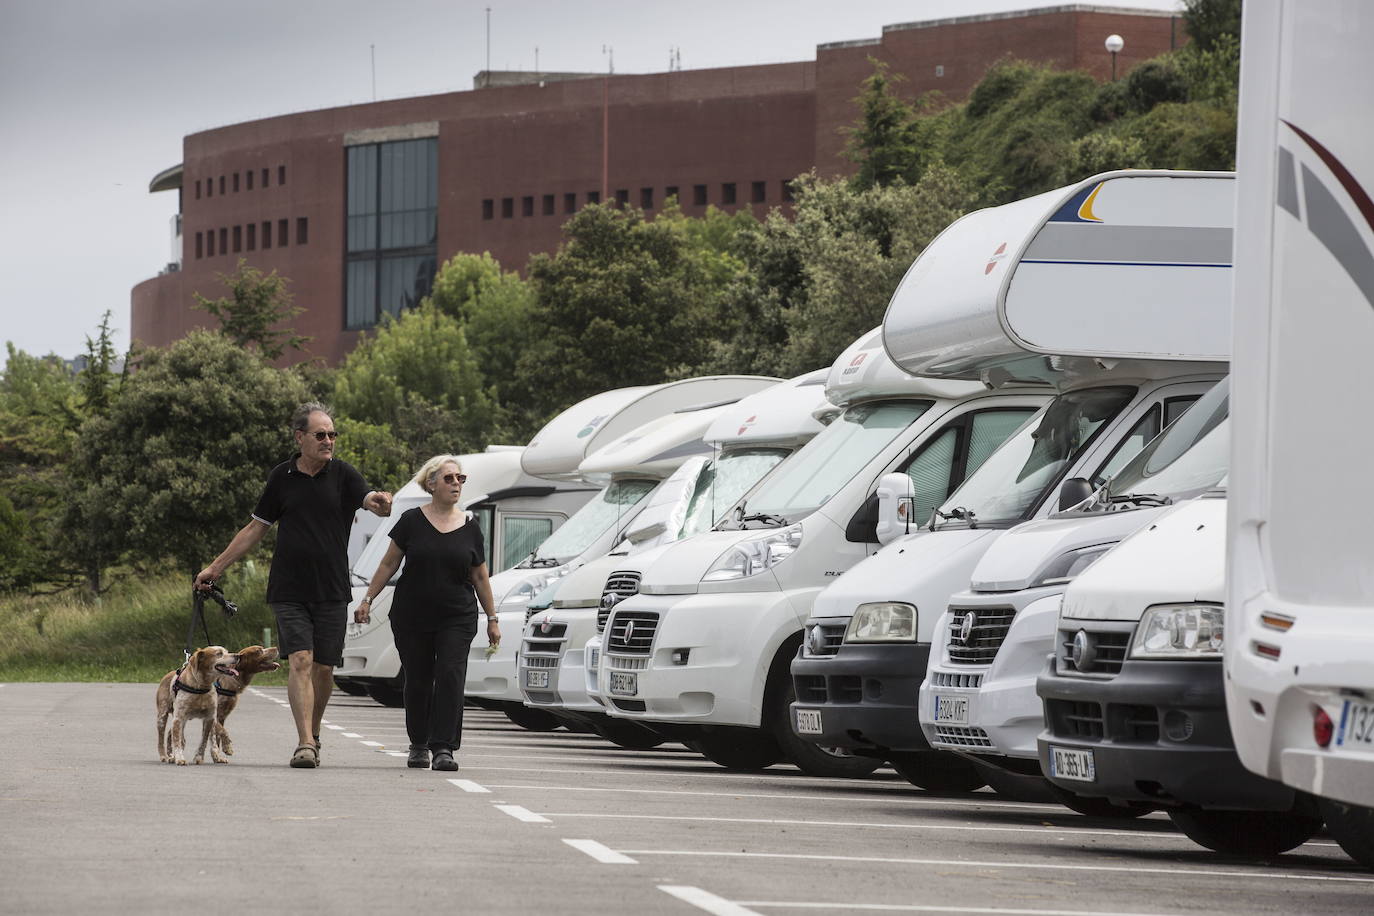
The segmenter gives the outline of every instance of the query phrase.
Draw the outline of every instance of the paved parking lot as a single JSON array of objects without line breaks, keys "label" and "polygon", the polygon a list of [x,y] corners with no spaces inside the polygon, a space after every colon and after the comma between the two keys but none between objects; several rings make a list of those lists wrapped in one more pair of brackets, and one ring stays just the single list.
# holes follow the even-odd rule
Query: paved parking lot
[{"label": "paved parking lot", "polygon": [[0,887],[7,913],[211,911],[287,906],[343,912],[602,913],[746,913],[883,912],[1020,914],[1363,913],[1374,911],[1374,875],[1357,869],[1326,836],[1270,862],[1247,862],[1205,852],[1177,833],[1161,814],[1124,824],[1085,818],[1055,806],[1001,801],[988,792],[934,797],[883,771],[866,780],[813,779],[783,765],[760,774],[729,774],[676,744],[649,751],[621,751],[593,735],[521,731],[499,714],[470,709],[456,775],[405,769],[402,712],[359,698],[335,695],[320,770],[291,770],[284,765],[294,743],[283,688],[252,690],[229,721],[238,752],[228,766],[170,767],[156,760],[152,685],[0,685]]}]

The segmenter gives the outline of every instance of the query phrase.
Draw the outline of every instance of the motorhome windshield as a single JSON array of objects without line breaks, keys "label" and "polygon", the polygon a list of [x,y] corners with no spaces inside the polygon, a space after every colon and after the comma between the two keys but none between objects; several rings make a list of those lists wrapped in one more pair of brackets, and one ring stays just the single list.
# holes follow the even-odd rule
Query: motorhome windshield
[{"label": "motorhome windshield", "polygon": [[748,448],[727,450],[705,467],[699,475],[686,511],[680,537],[684,538],[708,530],[725,517],[728,510],[756,483],[787,457],[791,450],[784,448]]},{"label": "motorhome windshield", "polygon": [[391,515],[383,519],[370,538],[351,569],[351,577],[354,584],[364,585],[370,582],[381,560],[391,543],[389,533],[401,514],[411,508],[428,503],[431,498],[427,495],[400,499],[394,501]]},{"label": "motorhome windshield", "polygon": [[1024,520],[1099,432],[1113,418],[1130,402],[1137,389],[1120,386],[1080,390],[1060,395],[1009,438],[988,460],[961,485],[938,511],[937,526],[953,520],[976,525],[1008,525]]},{"label": "motorhome windshield", "polygon": [[1171,500],[1188,499],[1214,488],[1227,472],[1229,461],[1229,380],[1222,380],[1157,437],[1107,484],[1106,495],[1114,501],[1149,495]]},{"label": "motorhome windshield", "polygon": [[655,488],[657,481],[641,479],[615,480],[584,505],[537,548],[534,553],[519,564],[519,568],[547,565],[557,565],[578,557],[609,528],[620,520]]},{"label": "motorhome windshield", "polygon": [[[761,516],[793,522],[800,520],[823,505],[888,445],[933,405],[929,400],[870,402],[850,407],[750,494],[746,506],[746,519]],[[731,527],[751,524],[730,519],[726,524]]]}]

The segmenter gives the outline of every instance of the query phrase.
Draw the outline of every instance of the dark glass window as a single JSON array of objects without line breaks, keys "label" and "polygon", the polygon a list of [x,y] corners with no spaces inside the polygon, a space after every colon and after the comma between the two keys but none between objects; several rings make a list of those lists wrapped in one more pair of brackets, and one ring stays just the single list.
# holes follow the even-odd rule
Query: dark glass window
[{"label": "dark glass window", "polygon": [[240,189],[240,177],[239,173],[233,173],[232,178],[232,190],[234,193],[238,193]]},{"label": "dark glass window", "polygon": [[272,249],[272,221],[264,221],[262,224],[262,234],[263,240],[262,247],[265,249]]},{"label": "dark glass window", "polygon": [[199,259],[203,257],[203,237],[201,232],[195,232],[195,258]]},{"label": "dark glass window", "polygon": [[254,171],[251,169],[247,169],[244,174],[246,185],[246,190],[250,191],[254,189]]},{"label": "dark glass window", "polygon": [[[246,228],[246,247],[248,251],[253,251],[256,247],[256,237],[257,223],[249,223]],[[247,175],[251,176],[251,171]]]},{"label": "dark glass window", "polygon": [[547,216],[555,214],[555,196],[552,194],[544,194],[542,197],[542,214]]},{"label": "dark glass window", "polygon": [[664,194],[665,200],[671,198],[678,198],[678,204],[682,203],[679,197],[679,186],[666,186]]},{"label": "dark glass window", "polygon": [[489,220],[494,218],[494,203],[493,199],[483,199],[481,206],[482,219]]},{"label": "dark glass window", "polygon": [[[383,313],[395,315],[418,304],[431,290],[437,265],[437,138],[427,138],[351,147],[347,148],[347,220],[345,306],[345,327],[351,329],[374,327]],[[488,201],[483,201],[484,218],[488,218]],[[509,202],[508,198],[502,200],[503,217]]]},{"label": "dark glass window", "polygon": [[277,172],[277,182],[279,186],[285,184],[286,178],[286,167],[283,165],[279,165]]},{"label": "dark glass window", "polygon": [[707,203],[707,186],[703,184],[698,184],[693,186],[693,203],[697,206],[705,206]]},{"label": "dark glass window", "polygon": [[296,223],[296,245],[304,245],[308,243],[308,217],[298,217]]},{"label": "dark glass window", "polygon": [[264,188],[269,187],[269,172],[268,168],[264,167],[261,170],[261,183]]},{"label": "dark glass window", "polygon": [[628,189],[619,189],[615,191],[615,199],[617,207],[625,207],[628,203],[629,197],[629,193]]},{"label": "dark glass window", "polygon": [[219,235],[218,242],[218,249],[221,255],[228,252],[228,232],[227,228],[220,228],[218,231]]},{"label": "dark glass window", "polygon": [[213,178],[208,178],[205,183],[206,185],[206,194],[207,198],[214,196],[214,182]]},{"label": "dark glass window", "polygon": [[592,204],[596,204],[600,202],[600,191],[587,191],[587,203]]},{"label": "dark glass window", "polygon": [[514,199],[511,197],[504,197],[501,202],[501,211],[502,218],[512,218],[514,213]]},{"label": "dark glass window", "polygon": [[522,216],[526,217],[530,217],[534,215],[534,200],[533,196],[523,196],[521,206]]},{"label": "dark glass window", "polygon": [[573,214],[576,210],[576,192],[569,192],[564,194],[564,199],[563,212],[566,214]]},{"label": "dark glass window", "polygon": [[766,182],[762,181],[753,181],[751,191],[751,203],[762,203],[766,201]]},{"label": "dark glass window", "polygon": [[736,184],[732,182],[730,183],[723,183],[721,187],[721,195],[722,203],[728,205],[736,203]]},{"label": "dark glass window", "polygon": [[790,203],[794,201],[793,184],[792,179],[785,179],[780,182],[781,198],[783,202]]},{"label": "dark glass window", "polygon": [[219,182],[219,186],[218,191],[220,195],[224,195],[226,192],[226,180],[225,176],[221,175],[218,180]]},{"label": "dark glass window", "polygon": [[195,198],[200,200],[201,196],[201,181],[196,179],[195,184]]},{"label": "dark glass window", "polygon": [[242,227],[237,225],[232,228],[233,251],[238,254],[242,249]]},{"label": "dark glass window", "polygon": [[646,210],[653,209],[654,205],[654,195],[653,188],[641,188],[640,197],[640,208]]},{"label": "dark glass window", "polygon": [[215,234],[214,230],[206,231],[207,251],[207,257],[213,257],[215,254]]},{"label": "dark glass window", "polygon": [[279,247],[287,247],[288,243],[288,220],[284,218],[277,220],[277,242]]}]

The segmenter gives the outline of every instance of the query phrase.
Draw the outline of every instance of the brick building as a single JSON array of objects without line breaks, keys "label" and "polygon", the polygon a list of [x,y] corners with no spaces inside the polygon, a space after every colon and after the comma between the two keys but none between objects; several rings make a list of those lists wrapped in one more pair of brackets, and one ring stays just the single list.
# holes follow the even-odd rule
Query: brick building
[{"label": "brick building", "polygon": [[523,268],[529,253],[555,250],[567,216],[591,200],[618,200],[654,213],[674,194],[687,214],[700,215],[709,204],[730,211],[749,207],[758,216],[788,203],[788,180],[814,167],[823,175],[847,174],[842,128],[854,123],[855,99],[875,57],[906,77],[907,92],[939,90],[952,100],[963,99],[993,62],[1008,55],[1108,77],[1112,63],[1102,41],[1113,32],[1126,38],[1117,73],[1182,42],[1182,23],[1169,13],[1072,4],[1030,10],[886,26],[880,39],[819,45],[815,61],[640,75],[479,74],[472,90],[305,112],[223,127],[185,137],[182,163],[155,176],[150,190],[179,192],[180,260],[132,290],[131,338],[145,345],[165,346],[206,322],[206,313],[191,308],[192,292],[221,296],[214,274],[232,270],[238,258],[291,279],[296,303],[306,310],[292,322],[297,332],[312,337],[311,354],[336,364],[383,312],[397,312],[426,294],[437,264],[459,251],[488,251],[508,269]]}]

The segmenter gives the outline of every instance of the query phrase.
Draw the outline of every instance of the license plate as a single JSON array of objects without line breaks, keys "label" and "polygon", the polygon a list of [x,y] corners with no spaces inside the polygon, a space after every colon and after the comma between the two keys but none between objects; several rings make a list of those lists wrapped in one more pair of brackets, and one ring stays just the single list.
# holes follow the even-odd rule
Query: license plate
[{"label": "license plate", "polygon": [[634,696],[637,692],[637,675],[633,673],[611,672],[609,676],[609,689],[611,694],[622,696]]},{"label": "license plate", "polygon": [[798,734],[822,734],[821,710],[811,710],[797,709],[796,714],[796,730]]},{"label": "license plate", "polygon": [[1344,703],[1336,742],[1338,746],[1353,746],[1359,748],[1367,748],[1374,747],[1374,704],[1346,699]]},{"label": "license plate", "polygon": [[935,722],[945,724],[967,725],[969,720],[968,707],[968,698],[963,696],[945,696],[935,695]]},{"label": "license plate", "polygon": [[549,685],[549,672],[546,670],[527,670],[525,674],[525,686],[531,688],[547,688]]},{"label": "license plate", "polygon": [[1095,782],[1095,766],[1092,750],[1073,750],[1051,746],[1051,775],[1061,779],[1084,782]]}]

